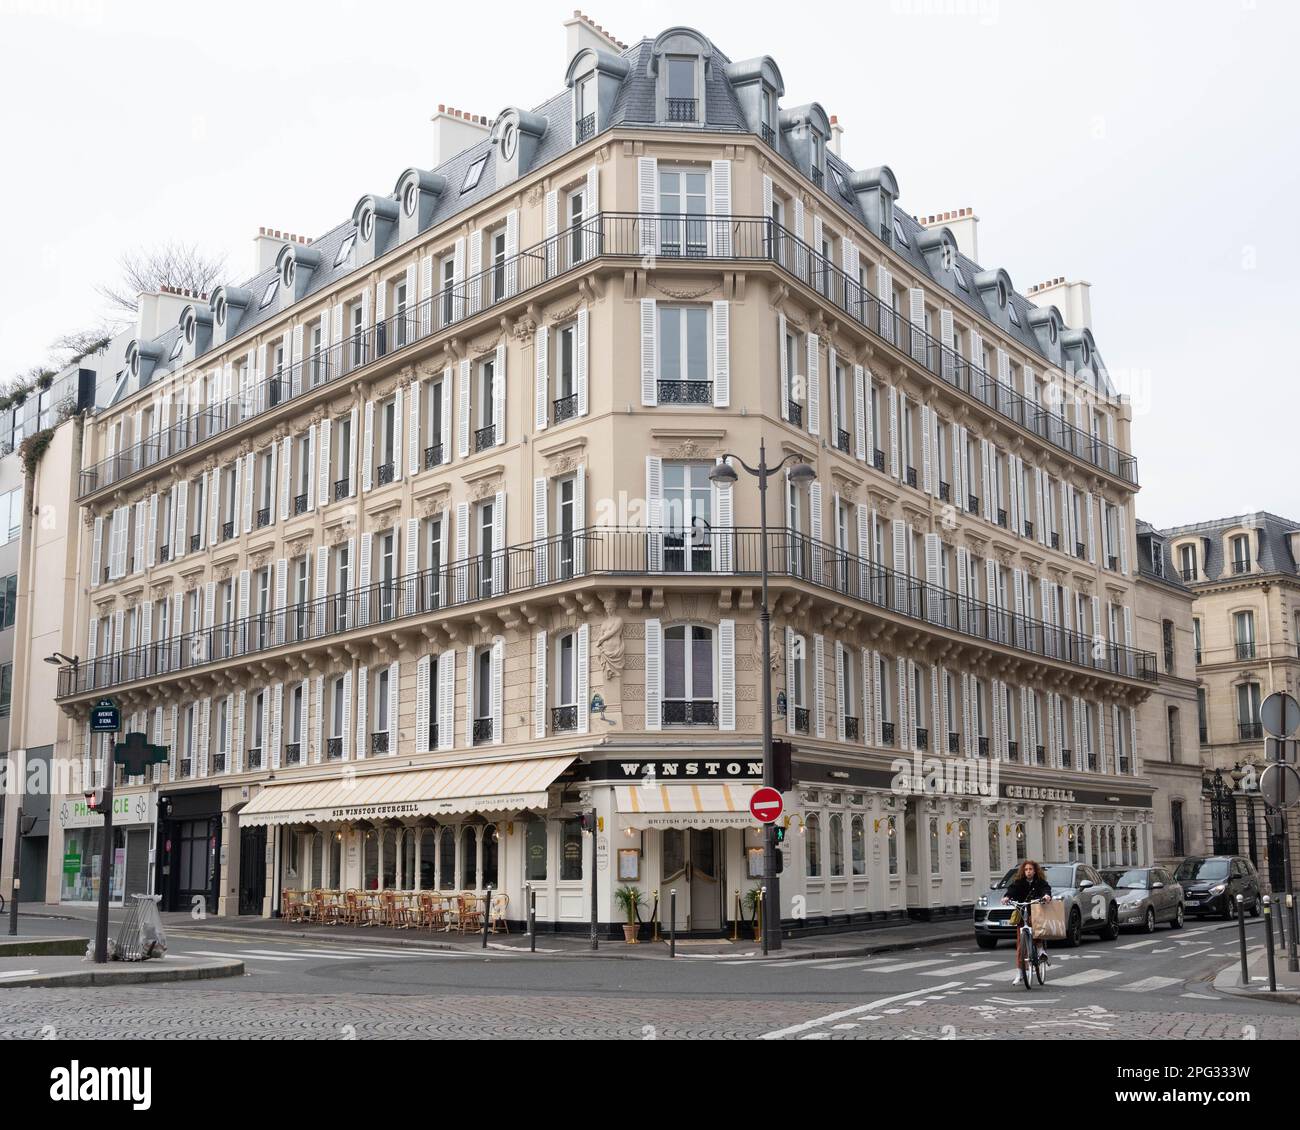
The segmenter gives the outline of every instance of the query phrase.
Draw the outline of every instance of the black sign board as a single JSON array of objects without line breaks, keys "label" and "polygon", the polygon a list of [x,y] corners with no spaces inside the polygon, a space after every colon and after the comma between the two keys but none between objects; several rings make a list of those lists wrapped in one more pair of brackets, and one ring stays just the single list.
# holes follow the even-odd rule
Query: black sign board
[{"label": "black sign board", "polygon": [[121,727],[121,716],[119,707],[110,699],[105,698],[98,701],[91,707],[90,718],[90,726],[92,733],[117,732]]}]

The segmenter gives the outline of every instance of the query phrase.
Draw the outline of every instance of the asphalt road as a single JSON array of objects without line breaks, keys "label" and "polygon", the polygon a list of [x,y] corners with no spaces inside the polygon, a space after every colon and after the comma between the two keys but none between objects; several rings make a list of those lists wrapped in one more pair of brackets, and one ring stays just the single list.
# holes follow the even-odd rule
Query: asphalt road
[{"label": "asphalt road", "polygon": [[1231,997],[1212,990],[1213,975],[1237,958],[1236,924],[1191,922],[1182,930],[1123,936],[1113,944],[1090,938],[1075,950],[1053,947],[1047,987],[1028,991],[1011,985],[1013,953],[1007,944],[990,953],[971,943],[865,958],[783,961],[752,956],[619,959],[614,945],[600,958],[500,953],[479,954],[312,939],[249,938],[198,928],[170,932],[171,960],[186,961],[213,955],[237,955],[247,964],[245,977],[211,982],[103,989],[3,991],[0,1036],[335,1038],[450,1037],[758,1038],[777,1039],[1147,1038],[1300,1039],[1300,1007]]}]

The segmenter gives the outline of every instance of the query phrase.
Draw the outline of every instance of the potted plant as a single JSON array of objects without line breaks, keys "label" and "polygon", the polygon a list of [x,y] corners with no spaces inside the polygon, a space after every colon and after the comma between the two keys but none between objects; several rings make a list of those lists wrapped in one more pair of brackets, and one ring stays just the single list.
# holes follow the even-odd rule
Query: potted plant
[{"label": "potted plant", "polygon": [[627,921],[623,926],[625,941],[630,944],[635,944],[638,940],[637,934],[639,929],[638,914],[639,909],[645,904],[645,896],[639,888],[629,885],[625,885],[615,890],[615,899],[626,916]]},{"label": "potted plant", "polygon": [[744,896],[744,904],[747,916],[749,917],[755,941],[761,941],[762,933],[762,922],[760,917],[761,899],[762,888],[757,884],[748,888]]}]

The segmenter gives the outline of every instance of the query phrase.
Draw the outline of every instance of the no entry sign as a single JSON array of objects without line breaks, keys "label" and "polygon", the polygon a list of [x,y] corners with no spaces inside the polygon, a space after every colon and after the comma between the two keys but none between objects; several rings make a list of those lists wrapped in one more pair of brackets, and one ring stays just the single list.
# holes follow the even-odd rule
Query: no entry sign
[{"label": "no entry sign", "polygon": [[783,800],[780,792],[773,788],[765,786],[756,790],[751,797],[750,806],[751,815],[761,823],[773,823],[781,816],[783,809]]}]

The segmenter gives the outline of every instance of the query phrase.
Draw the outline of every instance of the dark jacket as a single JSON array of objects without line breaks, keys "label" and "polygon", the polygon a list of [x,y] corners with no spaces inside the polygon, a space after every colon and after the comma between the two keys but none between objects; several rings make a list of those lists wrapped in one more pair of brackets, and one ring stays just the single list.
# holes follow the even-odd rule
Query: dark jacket
[{"label": "dark jacket", "polygon": [[1040,873],[1032,880],[1018,878],[1012,881],[1006,889],[1005,897],[1015,902],[1029,902],[1051,895],[1051,888],[1045,877]]}]

